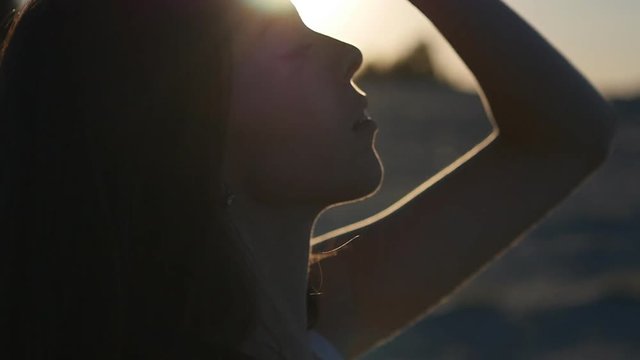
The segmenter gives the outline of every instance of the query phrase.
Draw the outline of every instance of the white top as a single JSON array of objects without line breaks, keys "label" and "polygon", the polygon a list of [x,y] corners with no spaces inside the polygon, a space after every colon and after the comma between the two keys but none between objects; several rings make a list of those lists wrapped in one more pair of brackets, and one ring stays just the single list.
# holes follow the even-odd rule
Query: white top
[{"label": "white top", "polygon": [[344,358],[330,342],[320,334],[316,331],[310,330],[308,334],[309,341],[312,353],[317,360],[344,360]]}]

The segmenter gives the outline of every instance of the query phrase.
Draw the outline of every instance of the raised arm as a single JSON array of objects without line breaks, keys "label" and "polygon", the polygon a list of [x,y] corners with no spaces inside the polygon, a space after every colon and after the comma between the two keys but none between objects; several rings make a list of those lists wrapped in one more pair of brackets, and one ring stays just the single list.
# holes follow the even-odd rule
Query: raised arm
[{"label": "raised arm", "polygon": [[353,357],[375,346],[418,319],[527,231],[603,162],[608,153],[614,126],[611,108],[583,77],[539,35],[499,0],[413,0],[413,4],[429,17],[462,57],[479,81],[496,128],[493,134],[467,154],[426,182],[390,208],[371,218],[314,239],[313,243],[361,236],[338,255],[322,261],[323,282],[318,330],[334,342],[345,355]]},{"label": "raised arm", "polygon": [[549,148],[585,147],[585,151],[594,151],[603,156],[607,151],[613,130],[612,111],[600,95],[565,59],[532,28],[500,0],[413,0],[413,4],[428,16],[459,54],[476,77],[487,100],[502,141],[520,149],[527,148],[536,151],[545,151]]}]

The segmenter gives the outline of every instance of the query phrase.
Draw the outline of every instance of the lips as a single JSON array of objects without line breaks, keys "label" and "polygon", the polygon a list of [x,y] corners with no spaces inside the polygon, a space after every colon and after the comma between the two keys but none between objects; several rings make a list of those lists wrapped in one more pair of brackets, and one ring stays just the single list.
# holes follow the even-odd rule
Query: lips
[{"label": "lips", "polygon": [[352,127],[353,131],[357,131],[363,128],[375,125],[375,123],[372,119],[367,109],[366,108],[363,112],[362,117],[355,121]]}]

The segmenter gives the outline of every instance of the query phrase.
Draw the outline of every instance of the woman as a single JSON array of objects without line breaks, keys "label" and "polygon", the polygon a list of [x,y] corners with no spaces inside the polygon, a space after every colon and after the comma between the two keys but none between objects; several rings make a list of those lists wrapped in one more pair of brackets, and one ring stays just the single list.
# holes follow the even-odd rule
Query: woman
[{"label": "woman", "polygon": [[413,0],[413,4],[434,22],[478,77],[497,129],[483,143],[403,199],[395,209],[312,241],[316,243],[360,237],[337,255],[322,260],[323,285],[315,299],[319,312],[312,332],[308,332],[307,304],[309,239],[316,215],[331,204],[365,197],[377,189],[382,173],[372,143],[376,127],[366,114],[366,97],[349,82],[363,59],[356,48],[306,29],[290,4],[236,0],[145,1],[39,0],[18,16],[6,45],[0,71],[3,249],[2,312],[12,332],[1,348],[15,359],[128,358],[180,359],[215,358],[298,359],[356,357],[422,316],[520,236],[606,159],[613,130],[613,117],[605,100],[553,49],[499,0]]}]

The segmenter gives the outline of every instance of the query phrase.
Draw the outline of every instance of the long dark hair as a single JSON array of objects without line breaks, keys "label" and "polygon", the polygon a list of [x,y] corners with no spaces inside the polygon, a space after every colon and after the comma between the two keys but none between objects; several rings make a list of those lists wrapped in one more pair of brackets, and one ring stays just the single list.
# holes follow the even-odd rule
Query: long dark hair
[{"label": "long dark hair", "polygon": [[229,237],[221,209],[224,203],[220,175],[224,145],[225,123],[229,92],[229,34],[225,21],[225,1],[211,0],[172,1],[168,0],[38,0],[19,11],[5,42],[0,71],[0,322],[10,335],[0,339],[0,359],[150,359],[231,358],[253,325],[255,302],[251,275],[243,253]]},{"label": "long dark hair", "polygon": [[0,44],[3,40],[9,24],[10,20],[11,14],[15,5],[12,0],[0,0]]}]

